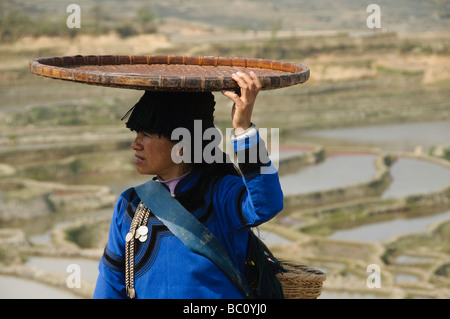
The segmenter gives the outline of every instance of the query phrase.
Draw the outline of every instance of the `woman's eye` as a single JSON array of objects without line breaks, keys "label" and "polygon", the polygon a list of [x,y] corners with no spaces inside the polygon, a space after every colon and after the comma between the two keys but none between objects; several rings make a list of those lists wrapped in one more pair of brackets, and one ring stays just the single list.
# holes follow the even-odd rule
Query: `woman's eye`
[{"label": "woman's eye", "polygon": [[140,131],[135,133],[137,134],[135,135],[143,137],[145,136],[149,136],[149,134],[143,131]]},{"label": "woman's eye", "polygon": [[156,135],[158,134],[153,134],[146,132],[142,132],[142,136],[147,138],[151,138],[151,139],[159,137]]}]

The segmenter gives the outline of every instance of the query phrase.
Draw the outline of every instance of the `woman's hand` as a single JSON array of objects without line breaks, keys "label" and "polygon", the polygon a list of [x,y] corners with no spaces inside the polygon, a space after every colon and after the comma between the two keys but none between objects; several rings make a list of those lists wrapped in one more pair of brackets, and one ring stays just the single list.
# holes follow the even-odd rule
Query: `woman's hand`
[{"label": "woman's hand", "polygon": [[249,74],[238,72],[232,75],[232,78],[237,82],[240,87],[240,94],[230,91],[223,90],[222,94],[229,98],[234,102],[232,110],[232,124],[236,134],[240,134],[251,126],[251,118],[252,112],[257,95],[262,87],[261,83],[257,75],[252,70]]}]

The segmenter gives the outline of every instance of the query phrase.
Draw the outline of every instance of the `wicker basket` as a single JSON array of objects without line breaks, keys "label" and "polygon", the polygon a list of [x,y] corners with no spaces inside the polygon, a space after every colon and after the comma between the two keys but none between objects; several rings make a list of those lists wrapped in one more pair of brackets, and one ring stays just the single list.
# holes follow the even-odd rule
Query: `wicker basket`
[{"label": "wicker basket", "polygon": [[280,281],[283,288],[284,298],[287,299],[315,299],[319,297],[322,291],[323,282],[326,280],[326,274],[319,270],[302,264],[298,264],[286,261],[281,261],[282,266],[288,271],[277,275],[277,277]]},{"label": "wicker basket", "polygon": [[287,62],[252,58],[238,58],[199,56],[169,56],[100,55],[72,56],[38,58],[30,60],[30,71],[35,74],[51,78],[95,85],[133,89],[149,90],[178,91],[214,91],[239,89],[238,83],[230,76],[236,72],[255,72],[260,79],[263,90],[275,89],[303,83],[308,80],[310,72],[308,67],[299,64]]}]

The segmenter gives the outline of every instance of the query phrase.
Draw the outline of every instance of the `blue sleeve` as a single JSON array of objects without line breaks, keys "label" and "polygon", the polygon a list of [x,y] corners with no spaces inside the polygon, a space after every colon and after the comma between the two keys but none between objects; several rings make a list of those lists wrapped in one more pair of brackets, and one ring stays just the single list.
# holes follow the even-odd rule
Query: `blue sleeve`
[{"label": "blue sleeve", "polygon": [[125,265],[125,259],[124,255],[125,247],[125,236],[129,229],[129,224],[124,216],[128,203],[127,197],[129,196],[130,191],[126,190],[119,198],[114,209],[114,211],[110,227],[108,241],[102,257],[99,264],[99,274],[93,296],[94,299],[109,299],[128,298],[126,294],[125,279],[124,271]]},{"label": "blue sleeve", "polygon": [[283,208],[283,195],[279,179],[278,172],[271,162],[268,156],[264,141],[259,136],[257,132],[234,144],[235,150],[237,154],[239,167],[243,176],[242,177],[230,176],[226,176],[220,183],[218,187],[217,198],[218,205],[222,210],[225,217],[234,229],[239,229],[243,227],[252,227],[257,226],[275,217]]},{"label": "blue sleeve", "polygon": [[253,227],[261,224],[275,217],[283,208],[283,194],[279,180],[278,173],[270,161],[269,166],[273,171],[269,174],[254,173],[244,174],[243,179],[244,184],[246,187],[246,191],[243,196],[241,202],[241,208],[243,216],[245,220],[244,225]]}]

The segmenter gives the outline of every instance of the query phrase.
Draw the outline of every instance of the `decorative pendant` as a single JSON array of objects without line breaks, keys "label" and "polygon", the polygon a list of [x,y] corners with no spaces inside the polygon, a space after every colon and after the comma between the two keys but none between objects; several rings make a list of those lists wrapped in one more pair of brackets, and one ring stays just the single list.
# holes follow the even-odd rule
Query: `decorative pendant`
[{"label": "decorative pendant", "polygon": [[[141,242],[145,242],[147,239],[148,231],[148,227],[144,225],[142,225],[135,231],[134,238],[139,240]],[[131,233],[132,232],[128,233],[131,234]],[[131,236],[130,240],[132,238]],[[127,236],[128,238],[128,235]]]},{"label": "decorative pendant", "polygon": [[147,226],[143,225],[139,227],[137,232],[138,232],[140,236],[144,236],[148,234],[148,230]]},{"label": "decorative pendant", "polygon": [[132,241],[130,240],[134,237],[132,232],[128,232],[130,233],[127,233],[125,240],[126,238],[126,242]]}]

